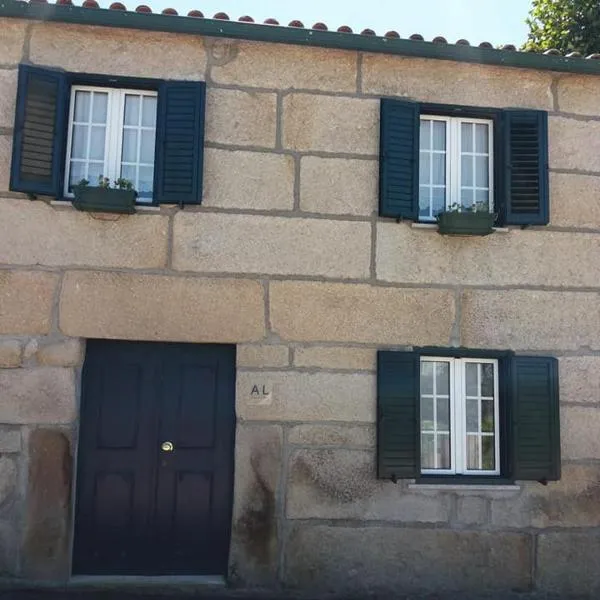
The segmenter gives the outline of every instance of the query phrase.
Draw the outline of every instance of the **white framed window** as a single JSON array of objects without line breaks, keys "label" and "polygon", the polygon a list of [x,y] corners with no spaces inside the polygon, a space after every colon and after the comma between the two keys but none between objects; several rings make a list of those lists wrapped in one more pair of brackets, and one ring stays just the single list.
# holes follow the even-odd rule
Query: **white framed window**
[{"label": "white framed window", "polygon": [[459,474],[478,475],[500,475],[498,361],[494,359],[482,359],[435,357],[420,357],[420,427],[421,449],[421,474],[454,475]]},{"label": "white framed window", "polygon": [[419,219],[423,221],[434,221],[439,212],[454,207],[466,210],[488,210],[493,213],[493,121],[485,119],[450,117],[431,115],[421,115],[420,120],[419,165]]},{"label": "white framed window", "polygon": [[83,179],[96,186],[100,177],[108,177],[111,183],[120,178],[130,180],[138,194],[138,201],[146,203],[152,202],[157,111],[157,92],[152,91],[85,86],[72,86],[70,99],[65,181],[65,196],[72,197],[72,188]]}]

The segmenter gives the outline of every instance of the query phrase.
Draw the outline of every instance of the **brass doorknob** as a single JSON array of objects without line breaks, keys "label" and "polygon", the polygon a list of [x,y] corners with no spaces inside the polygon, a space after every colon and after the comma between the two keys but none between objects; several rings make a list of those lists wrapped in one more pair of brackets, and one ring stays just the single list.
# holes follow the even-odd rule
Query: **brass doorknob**
[{"label": "brass doorknob", "polygon": [[171,452],[174,450],[174,446],[172,442],[168,441],[166,441],[161,444],[161,450],[164,452]]}]

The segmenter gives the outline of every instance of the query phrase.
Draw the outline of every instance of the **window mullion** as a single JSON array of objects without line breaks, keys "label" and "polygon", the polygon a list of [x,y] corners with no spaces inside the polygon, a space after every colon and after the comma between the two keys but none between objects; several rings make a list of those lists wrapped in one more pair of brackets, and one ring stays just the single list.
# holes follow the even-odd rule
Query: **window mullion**
[{"label": "window mullion", "polygon": [[460,133],[461,121],[457,119],[453,119],[453,153],[454,161],[453,184],[453,195],[457,204],[461,205],[461,152]]},{"label": "window mullion", "polygon": [[119,171],[118,167],[122,134],[120,130],[120,125],[122,121],[122,107],[124,96],[123,90],[113,90],[110,97],[111,101],[110,149],[109,153],[108,166],[109,176],[114,182],[118,177]]},{"label": "window mullion", "polygon": [[456,359],[454,365],[455,386],[454,390],[455,400],[455,433],[456,463],[456,473],[464,473],[465,469],[466,443],[465,428],[464,429],[465,417],[464,378],[464,363],[462,359]]}]

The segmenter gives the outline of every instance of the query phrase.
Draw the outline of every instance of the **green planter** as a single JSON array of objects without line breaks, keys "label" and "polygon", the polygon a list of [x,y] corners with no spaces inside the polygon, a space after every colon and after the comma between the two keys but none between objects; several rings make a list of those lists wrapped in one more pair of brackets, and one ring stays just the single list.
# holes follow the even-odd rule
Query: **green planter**
[{"label": "green planter", "polygon": [[136,190],[126,190],[122,189],[88,186],[75,186],[73,187],[75,197],[73,203],[76,209],[84,211],[95,212],[105,212],[125,214],[131,214],[135,212],[135,202],[137,195]]},{"label": "green planter", "polygon": [[496,217],[495,214],[483,211],[473,212],[467,211],[463,212],[455,211],[441,212],[437,217],[438,223],[438,230],[440,234],[449,235],[474,236],[483,236],[493,233],[493,228]]}]

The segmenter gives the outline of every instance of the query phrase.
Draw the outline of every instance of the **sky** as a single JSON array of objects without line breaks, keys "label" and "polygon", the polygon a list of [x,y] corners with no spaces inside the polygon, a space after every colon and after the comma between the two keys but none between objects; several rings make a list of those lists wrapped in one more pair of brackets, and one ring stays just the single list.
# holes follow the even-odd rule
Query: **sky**
[{"label": "sky", "polygon": [[[464,37],[474,45],[486,40],[495,45],[510,43],[518,46],[526,40],[528,30],[525,22],[532,0],[301,0],[297,1],[267,0],[121,0],[131,11],[139,4],[148,4],[155,13],[172,6],[182,15],[193,9],[201,10],[207,17],[223,10],[232,20],[244,15],[251,15],[258,23],[271,16],[286,25],[293,19],[300,19],[307,27],[319,21],[324,22],[331,30],[343,25],[348,25],[358,32],[368,27],[380,35],[391,29],[397,30],[404,39],[414,33],[419,33],[429,40],[438,35],[443,35],[450,43]],[[108,7],[112,0],[99,0],[101,7]]]}]

